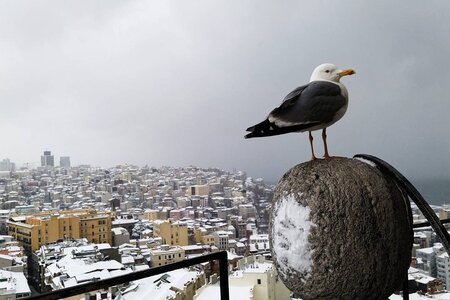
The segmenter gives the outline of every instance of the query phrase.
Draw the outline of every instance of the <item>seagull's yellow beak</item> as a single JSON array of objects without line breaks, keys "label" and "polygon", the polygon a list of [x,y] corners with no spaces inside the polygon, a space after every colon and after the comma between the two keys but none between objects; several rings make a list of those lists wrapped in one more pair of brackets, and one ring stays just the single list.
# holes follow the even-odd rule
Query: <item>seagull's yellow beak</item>
[{"label": "seagull's yellow beak", "polygon": [[339,77],[350,75],[356,74],[355,73],[355,71],[351,69],[345,69],[338,73]]}]

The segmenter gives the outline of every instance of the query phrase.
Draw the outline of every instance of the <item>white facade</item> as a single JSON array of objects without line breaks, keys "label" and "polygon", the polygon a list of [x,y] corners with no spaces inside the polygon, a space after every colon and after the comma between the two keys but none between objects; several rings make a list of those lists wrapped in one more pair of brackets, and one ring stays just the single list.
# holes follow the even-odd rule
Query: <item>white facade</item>
[{"label": "white facade", "polygon": [[437,243],[432,247],[420,249],[419,248],[416,252],[417,260],[417,268],[422,270],[422,271],[428,275],[433,277],[437,277],[436,258],[437,255],[439,255],[444,252],[443,246],[441,244]]},{"label": "white facade", "polygon": [[216,247],[220,250],[227,250],[229,246],[229,236],[228,232],[224,231],[216,231],[212,234],[214,237],[214,243]]},{"label": "white facade", "polygon": [[249,237],[249,249],[250,253],[255,254],[263,254],[269,252],[270,250],[269,235],[267,234],[254,234]]},{"label": "white facade", "polygon": [[[291,299],[290,292],[278,277],[275,267],[272,261],[264,260],[263,255],[256,258],[253,256],[249,256],[238,261],[238,270],[229,275],[229,286],[231,299],[250,300],[287,300]],[[204,300],[215,299],[219,293],[219,286],[216,284],[208,284],[197,291],[197,295],[193,298],[196,300]]]},{"label": "white facade", "polygon": [[436,257],[437,274],[437,278],[442,280],[445,284],[447,291],[450,287],[450,260],[449,255],[445,252]]}]

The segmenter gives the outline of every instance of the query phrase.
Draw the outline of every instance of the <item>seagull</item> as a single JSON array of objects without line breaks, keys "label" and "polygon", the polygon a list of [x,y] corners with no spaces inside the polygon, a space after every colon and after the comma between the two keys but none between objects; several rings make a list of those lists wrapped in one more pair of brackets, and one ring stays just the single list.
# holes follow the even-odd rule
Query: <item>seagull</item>
[{"label": "seagull", "polygon": [[263,137],[284,134],[292,132],[309,132],[309,140],[312,154],[311,160],[317,159],[314,153],[312,130],[313,131],[322,129],[322,136],[324,147],[324,159],[330,159],[326,139],[327,138],[326,129],[333,124],[342,118],[347,109],[348,103],[348,92],[346,88],[340,81],[341,77],[349,75],[355,74],[354,70],[350,69],[340,69],[333,64],[327,63],[320,65],[314,69],[308,84],[299,87],[295,89],[286,96],[280,106],[271,111],[267,118],[263,121],[247,129],[248,133],[245,138]]}]

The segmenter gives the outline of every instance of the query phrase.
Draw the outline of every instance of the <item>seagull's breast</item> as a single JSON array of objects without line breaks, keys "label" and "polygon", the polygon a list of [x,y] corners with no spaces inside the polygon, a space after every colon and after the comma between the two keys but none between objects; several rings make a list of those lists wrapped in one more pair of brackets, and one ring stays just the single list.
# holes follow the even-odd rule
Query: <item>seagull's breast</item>
[{"label": "seagull's breast", "polygon": [[339,86],[340,88],[341,94],[345,99],[345,105],[338,110],[333,117],[332,121],[327,124],[326,127],[330,126],[342,118],[346,112],[348,107],[348,92],[346,88],[342,83],[338,82],[335,82],[329,81]]}]

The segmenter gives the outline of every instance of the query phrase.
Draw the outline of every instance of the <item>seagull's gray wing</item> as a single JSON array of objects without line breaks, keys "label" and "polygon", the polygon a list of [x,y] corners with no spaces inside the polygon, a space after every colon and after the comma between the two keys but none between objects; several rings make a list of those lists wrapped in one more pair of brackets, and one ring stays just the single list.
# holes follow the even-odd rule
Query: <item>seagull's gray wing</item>
[{"label": "seagull's gray wing", "polygon": [[347,98],[341,94],[341,88],[336,84],[325,81],[313,81],[306,85],[299,87],[287,95],[280,106],[272,111],[268,116],[268,120],[280,127],[286,127],[311,124],[311,127],[321,124],[326,124],[332,121],[336,113],[347,104]]}]

